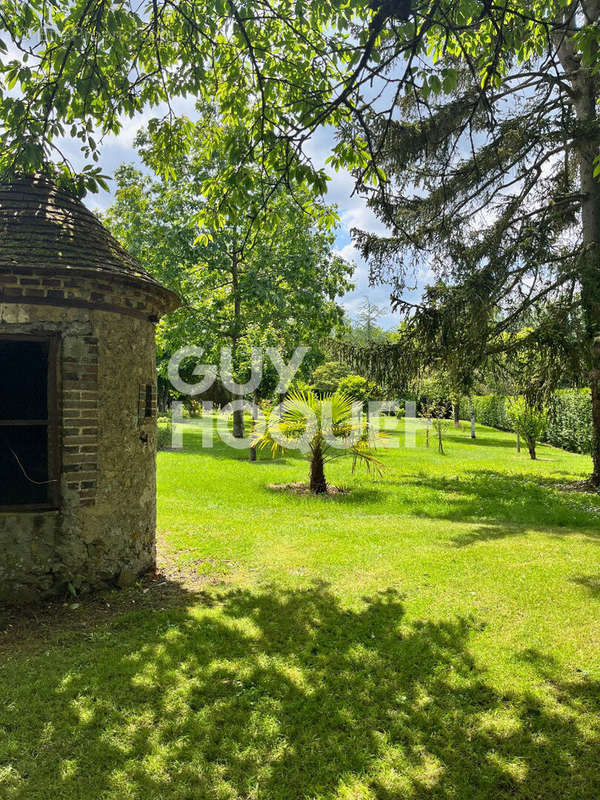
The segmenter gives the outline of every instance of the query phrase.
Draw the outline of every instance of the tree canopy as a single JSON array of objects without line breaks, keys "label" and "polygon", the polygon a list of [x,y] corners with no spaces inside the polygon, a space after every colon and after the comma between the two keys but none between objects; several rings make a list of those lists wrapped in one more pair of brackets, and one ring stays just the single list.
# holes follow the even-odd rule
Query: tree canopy
[{"label": "tree canopy", "polygon": [[[528,381],[527,393],[539,393],[560,385],[566,372],[587,370],[594,405],[594,481],[600,485],[600,186],[595,176],[599,146],[597,54],[591,31],[600,21],[600,3],[576,1],[562,10],[551,5],[555,19],[535,48],[526,54],[498,35],[497,46],[504,49],[504,64],[483,95],[480,76],[473,73],[469,61],[447,51],[426,69],[439,91],[424,97],[423,92],[401,98],[395,120],[367,112],[372,146],[379,152],[387,180],[376,188],[360,183],[374,211],[390,230],[386,236],[355,230],[355,240],[370,263],[372,281],[394,283],[392,302],[410,321],[406,334],[419,342],[424,362],[443,361],[456,391],[468,391],[476,370],[489,358],[505,352],[537,363],[535,381]],[[425,263],[437,278],[419,302],[407,302],[404,291],[413,273]],[[457,67],[452,81],[443,81],[445,65]],[[359,134],[356,121],[344,131],[349,140]]]},{"label": "tree canopy", "polygon": [[[272,0],[268,2],[229,0],[57,0],[3,0],[0,6],[2,91],[0,97],[1,145],[0,172],[35,171],[53,159],[66,161],[60,150],[60,137],[78,137],[84,154],[92,163],[99,155],[104,135],[121,131],[124,119],[161,104],[165,110],[162,166],[167,171],[172,156],[193,139],[192,127],[173,112],[175,99],[189,96],[217,104],[227,132],[218,145],[228,152],[231,165],[254,161],[283,180],[289,175],[322,191],[326,180],[324,171],[311,168],[305,147],[312,133],[324,124],[336,125],[354,119],[359,129],[352,141],[339,140],[332,154],[332,164],[358,167],[363,177],[375,180],[381,175],[366,113],[376,104],[383,118],[392,119],[402,98],[418,96],[424,109],[437,93],[453,89],[458,84],[461,63],[477,80],[480,102],[500,85],[514,59],[523,64],[544,50],[550,35],[569,32],[561,10],[571,6],[569,0],[508,0],[499,4],[486,0],[375,0],[368,4],[354,0]],[[583,58],[592,64],[599,31],[591,23],[576,34]],[[216,197],[224,184],[236,192],[235,167],[205,187]],[[93,186],[101,171],[89,163],[80,182],[81,188]],[[248,137],[241,143],[233,132],[240,123]],[[441,66],[432,73],[430,64]]]},{"label": "tree canopy", "polygon": [[319,127],[332,124],[340,133],[329,155],[330,167],[351,167],[363,192],[376,188],[372,203],[392,230],[390,242],[359,233],[360,244],[373,266],[373,279],[395,278],[399,304],[409,258],[431,256],[445,287],[448,303],[438,304],[438,319],[451,307],[476,320],[475,331],[501,335],[521,326],[521,312],[544,304],[565,327],[579,307],[584,330],[581,347],[592,390],[595,429],[594,480],[600,485],[600,184],[596,179],[600,136],[597,121],[599,0],[412,0],[274,0],[254,2],[234,0],[3,0],[1,6],[0,175],[35,171],[66,160],[60,150],[61,137],[79,138],[87,165],[72,183],[82,191],[102,181],[98,160],[104,135],[120,131],[124,119],[156,106],[165,113],[155,132],[157,169],[168,175],[179,153],[193,146],[194,122],[177,116],[173,107],[178,98],[191,97],[215,103],[220,123],[204,141],[207,162],[217,150],[225,155],[224,168],[202,181],[202,193],[207,202],[204,223],[216,229],[226,224],[228,206],[239,209],[247,199],[247,183],[256,167],[271,186],[310,187],[310,196],[325,190],[327,175],[307,157],[307,142]]},{"label": "tree canopy", "polygon": [[[178,349],[189,344],[204,348],[203,361],[218,365],[222,346],[231,346],[235,380],[247,377],[254,347],[277,347],[286,358],[299,346],[328,336],[343,314],[336,300],[349,289],[352,267],[334,253],[334,232],[324,219],[335,219],[335,210],[318,204],[314,198],[306,196],[306,205],[318,205],[320,213],[314,218],[280,188],[271,194],[267,205],[253,210],[253,195],[264,191],[264,180],[258,169],[248,173],[246,206],[228,211],[218,232],[208,238],[195,222],[205,205],[200,186],[207,174],[222,167],[223,155],[206,164],[201,147],[203,124],[199,122],[197,133],[199,147],[177,159],[170,179],[153,178],[131,165],[124,165],[116,172],[117,190],[114,203],[103,218],[113,232],[153,275],[178,293],[184,302],[180,310],[162,320],[158,343],[164,356],[162,368],[166,373],[166,360]],[[139,151],[151,164],[155,147],[152,138],[145,130],[138,138]],[[274,367],[265,377],[277,382]]]}]

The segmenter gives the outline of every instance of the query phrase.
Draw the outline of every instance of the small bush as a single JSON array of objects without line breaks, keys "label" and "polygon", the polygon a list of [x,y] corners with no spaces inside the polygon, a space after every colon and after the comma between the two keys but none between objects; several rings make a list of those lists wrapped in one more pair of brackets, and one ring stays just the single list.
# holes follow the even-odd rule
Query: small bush
[{"label": "small bush", "polygon": [[404,416],[404,408],[400,402],[394,401],[386,401],[382,403],[381,410],[381,414],[384,416]]},{"label": "small bush", "polygon": [[203,410],[202,401],[189,397],[183,401],[182,417],[186,419],[202,418]]},{"label": "small bush", "polygon": [[338,385],[337,392],[346,396],[357,402],[361,402],[366,410],[369,401],[374,401],[380,399],[382,395],[381,389],[374,383],[359,375],[348,375],[340,380]]},{"label": "small bush", "polygon": [[[295,377],[288,388],[286,394],[301,393],[312,392],[312,387],[308,382],[303,379],[299,377]],[[277,403],[278,401],[278,396],[277,397]]]},{"label": "small bush", "polygon": [[536,460],[536,445],[542,438],[546,430],[548,417],[547,409],[543,408],[539,409],[528,404],[524,397],[520,396],[510,400],[508,404],[507,411],[509,417],[512,423],[513,428],[526,441],[531,459]]},{"label": "small bush", "polygon": [[157,451],[163,451],[171,447],[172,443],[172,425],[168,418],[159,418],[157,425]]},{"label": "small bush", "polygon": [[332,393],[336,391],[341,380],[349,374],[349,370],[343,363],[333,361],[326,362],[315,369],[313,373],[313,390],[319,394]]}]

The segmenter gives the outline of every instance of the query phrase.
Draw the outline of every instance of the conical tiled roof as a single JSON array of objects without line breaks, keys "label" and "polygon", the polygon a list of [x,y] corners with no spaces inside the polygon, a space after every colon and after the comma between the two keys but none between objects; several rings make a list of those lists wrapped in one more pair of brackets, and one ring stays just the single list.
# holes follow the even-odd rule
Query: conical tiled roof
[{"label": "conical tiled roof", "polygon": [[173,310],[180,304],[177,296],[152,277],[117,241],[95,216],[78,200],[60,190],[52,183],[41,177],[19,179],[9,184],[0,184],[0,273],[5,270],[36,269],[51,276],[68,274],[110,279],[119,283],[144,288],[146,292],[156,292],[166,313]]}]

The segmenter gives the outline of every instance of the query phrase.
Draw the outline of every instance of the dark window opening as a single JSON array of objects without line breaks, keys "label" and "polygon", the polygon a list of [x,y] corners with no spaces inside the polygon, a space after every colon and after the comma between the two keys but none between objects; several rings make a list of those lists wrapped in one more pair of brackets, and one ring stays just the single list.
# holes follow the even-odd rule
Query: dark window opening
[{"label": "dark window opening", "polygon": [[145,389],[145,413],[144,415],[146,419],[153,418],[154,414],[153,393],[153,386],[150,384],[146,384]]},{"label": "dark window opening", "polygon": [[56,501],[57,478],[56,457],[55,362],[55,348],[52,340],[0,338],[0,507],[52,507]]}]

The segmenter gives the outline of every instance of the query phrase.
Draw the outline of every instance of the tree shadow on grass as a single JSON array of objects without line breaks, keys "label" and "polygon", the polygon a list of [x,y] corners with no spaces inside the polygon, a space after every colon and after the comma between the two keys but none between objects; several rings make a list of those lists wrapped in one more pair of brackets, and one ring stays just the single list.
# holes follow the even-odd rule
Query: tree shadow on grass
[{"label": "tree shadow on grass", "polygon": [[362,485],[356,486],[341,483],[339,487],[344,490],[336,493],[318,495],[307,491],[308,480],[303,486],[303,493],[294,492],[292,487],[296,484],[287,484],[285,489],[275,485],[268,485],[262,488],[263,493],[272,494],[279,494],[291,499],[297,500],[301,503],[319,503],[349,506],[363,506],[367,504],[377,502],[381,499],[382,491],[375,487],[368,488]]},{"label": "tree shadow on grass", "polygon": [[600,573],[595,575],[580,575],[571,577],[570,581],[588,589],[592,597],[596,598],[600,598]]},{"label": "tree shadow on grass", "polygon": [[[206,427],[201,419],[188,421],[184,426],[183,445],[182,449],[169,449],[168,452],[186,456],[201,455],[217,460],[240,461],[249,461],[249,447],[234,447],[222,439],[213,421],[212,441],[207,441],[206,445],[203,444],[203,433]],[[257,461],[251,462],[253,466],[263,464],[277,464],[282,465],[304,460],[306,459],[300,451],[287,450],[284,455],[279,455],[274,459],[268,450],[264,450],[258,454]],[[246,425],[246,436],[250,436],[250,427]]]},{"label": "tree shadow on grass", "polygon": [[[345,609],[326,585],[297,590],[230,591],[211,606],[197,604],[126,616],[90,634],[85,641],[5,665],[0,694],[8,693],[0,707],[0,775],[7,776],[3,797],[13,800],[82,797],[199,800],[211,798],[367,798],[377,800],[432,798],[483,800],[559,797],[563,800],[595,800],[600,792],[598,768],[600,685],[588,679],[571,682],[554,674],[544,701],[516,691],[500,695],[470,654],[470,639],[479,625],[468,619],[406,623],[403,601],[392,589],[367,599],[359,610]],[[548,665],[541,662],[542,681],[549,682]]]},{"label": "tree shadow on grass", "polygon": [[507,526],[483,525],[451,538],[451,542],[453,546],[460,548],[483,542],[493,542],[513,536],[524,535],[523,527],[516,525]]},{"label": "tree shadow on grass", "polygon": [[[517,454],[515,433],[509,434],[503,431],[505,438],[499,438],[496,436],[479,436],[475,439],[466,438],[462,437],[448,436],[449,442],[463,443],[473,447],[498,448],[502,448],[512,450]],[[537,447],[537,460],[543,462],[554,461],[557,459],[551,457],[553,452],[557,454],[564,452],[546,443],[538,442]],[[527,444],[523,441],[521,443],[521,455],[524,459],[528,459]]]},{"label": "tree shadow on grass", "polygon": [[483,436],[478,435],[476,439],[464,438],[464,431],[462,436],[459,437],[452,435],[447,436],[449,441],[464,442],[470,446],[479,447],[504,448],[511,449],[516,451],[516,442],[509,439],[500,439],[495,437]]},{"label": "tree shadow on grass", "polygon": [[479,531],[473,531],[456,538],[455,543],[460,545],[471,544],[477,541],[501,538],[523,532],[523,528],[547,531],[554,535],[581,531],[587,536],[600,539],[600,498],[593,494],[557,491],[565,480],[528,474],[509,475],[498,471],[480,469],[452,477],[434,476],[423,473],[405,478],[404,484],[419,489],[417,499],[411,502],[411,513],[415,515],[458,522],[479,522],[484,523]]},{"label": "tree shadow on grass", "polygon": [[253,467],[264,465],[289,465],[295,463],[306,462],[306,458],[302,453],[292,450],[286,451],[285,455],[279,455],[273,458],[268,451],[259,453],[256,461],[250,462],[249,455],[249,448],[238,449],[228,446],[221,442],[215,443],[214,447],[203,447],[194,442],[190,445],[186,443],[182,449],[165,451],[188,457],[193,456],[201,456],[216,460],[220,460],[246,462]]},{"label": "tree shadow on grass", "polygon": [[349,486],[348,493],[333,495],[330,499],[334,504],[352,506],[362,506],[371,503],[378,502],[382,496],[382,491],[375,487],[369,488],[362,486],[357,487]]},{"label": "tree shadow on grass", "polygon": [[186,457],[195,456],[202,456],[217,460],[238,461],[251,463],[253,467],[265,464],[285,465],[293,462],[305,460],[302,455],[293,451],[286,452],[286,456],[280,456],[273,458],[267,453],[260,453],[256,462],[249,462],[249,448],[238,449],[219,443],[212,447],[203,447],[194,443],[192,446],[186,445],[181,449],[170,449],[163,452],[169,454],[175,454]]}]

